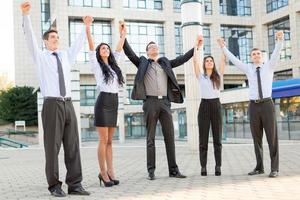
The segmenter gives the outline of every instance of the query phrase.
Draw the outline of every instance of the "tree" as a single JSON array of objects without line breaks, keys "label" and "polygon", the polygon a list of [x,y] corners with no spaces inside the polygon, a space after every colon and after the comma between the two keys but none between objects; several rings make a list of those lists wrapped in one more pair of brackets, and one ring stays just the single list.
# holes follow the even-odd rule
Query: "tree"
[{"label": "tree", "polygon": [[38,124],[37,119],[37,91],[35,91],[33,87],[24,86],[22,87],[14,87],[6,91],[2,91],[0,94],[0,119],[4,120],[8,122],[14,122],[19,120],[23,120],[26,121],[26,125],[36,125]]}]

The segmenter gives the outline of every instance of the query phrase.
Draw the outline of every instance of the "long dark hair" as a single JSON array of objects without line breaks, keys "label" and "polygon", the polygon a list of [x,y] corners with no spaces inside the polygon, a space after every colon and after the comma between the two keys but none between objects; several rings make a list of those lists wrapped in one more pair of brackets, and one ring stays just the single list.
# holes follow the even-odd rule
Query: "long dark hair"
[{"label": "long dark hair", "polygon": [[214,59],[212,56],[205,56],[203,60],[203,67],[204,75],[207,76],[207,74],[205,66],[205,61],[209,58],[211,58],[212,59],[214,64],[211,76],[210,75],[210,80],[211,80],[213,84],[213,88],[215,89],[219,89],[220,87],[220,76],[217,71]]},{"label": "long dark hair", "polygon": [[99,64],[101,68],[104,75],[104,80],[107,85],[110,80],[113,80],[113,76],[112,72],[109,68],[109,66],[105,63],[100,55],[100,48],[104,45],[106,45],[109,49],[110,53],[108,59],[108,63],[112,69],[117,75],[118,79],[118,83],[122,86],[124,83],[124,78],[122,74],[122,72],[116,61],[116,60],[111,50],[110,46],[106,43],[101,43],[97,46],[96,51],[96,57]]}]

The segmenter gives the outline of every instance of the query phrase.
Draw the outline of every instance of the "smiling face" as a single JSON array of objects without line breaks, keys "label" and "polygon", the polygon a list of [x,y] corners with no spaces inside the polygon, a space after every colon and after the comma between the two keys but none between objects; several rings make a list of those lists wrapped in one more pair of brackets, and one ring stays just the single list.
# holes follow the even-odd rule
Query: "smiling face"
[{"label": "smiling face", "polygon": [[147,46],[146,48],[147,54],[149,57],[157,57],[159,54],[159,48],[157,44],[153,42],[150,42]]},{"label": "smiling face", "polygon": [[110,55],[110,49],[108,45],[106,44],[102,44],[100,47],[99,51],[100,57],[104,58],[108,58]]},{"label": "smiling face", "polygon": [[44,37],[44,42],[47,49],[53,51],[57,50],[59,45],[59,39],[58,32],[55,30],[50,30],[45,33],[43,37]]},{"label": "smiling face", "polygon": [[252,50],[250,55],[251,57],[252,62],[255,64],[261,64],[263,61],[263,56],[261,50],[255,48],[255,49]]},{"label": "smiling face", "polygon": [[205,70],[212,70],[213,69],[215,65],[214,61],[212,57],[207,57],[205,58],[204,59],[204,66]]}]

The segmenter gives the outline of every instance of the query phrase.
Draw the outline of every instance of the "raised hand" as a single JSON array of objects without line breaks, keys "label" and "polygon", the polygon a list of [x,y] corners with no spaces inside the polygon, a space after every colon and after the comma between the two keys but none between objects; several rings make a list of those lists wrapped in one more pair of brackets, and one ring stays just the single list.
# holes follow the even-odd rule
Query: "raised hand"
[{"label": "raised hand", "polygon": [[202,35],[198,35],[196,41],[196,45],[197,49],[201,48],[203,45],[203,36]]},{"label": "raised hand", "polygon": [[23,2],[20,7],[22,11],[23,16],[24,15],[28,15],[30,11],[31,7],[31,6],[30,2]]},{"label": "raised hand", "polygon": [[283,31],[279,31],[277,32],[276,32],[275,36],[277,40],[282,41],[283,41],[284,37],[284,35]]},{"label": "raised hand", "polygon": [[125,37],[127,33],[126,30],[125,22],[123,21],[119,21],[119,29],[120,37]]},{"label": "raised hand", "polygon": [[90,26],[94,20],[95,19],[91,16],[84,16],[82,19],[84,23],[86,26]]},{"label": "raised hand", "polygon": [[217,40],[217,41],[220,47],[222,48],[226,46],[226,42],[225,44],[224,38],[220,38],[218,39]]}]

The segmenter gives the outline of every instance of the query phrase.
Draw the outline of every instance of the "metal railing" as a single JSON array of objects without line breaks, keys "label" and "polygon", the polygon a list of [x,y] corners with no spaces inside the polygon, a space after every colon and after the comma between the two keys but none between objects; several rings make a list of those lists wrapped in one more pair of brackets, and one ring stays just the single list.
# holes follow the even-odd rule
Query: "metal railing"
[{"label": "metal railing", "polygon": [[17,148],[21,148],[28,147],[28,145],[20,142],[9,139],[8,138],[0,137],[0,146],[10,147]]}]

